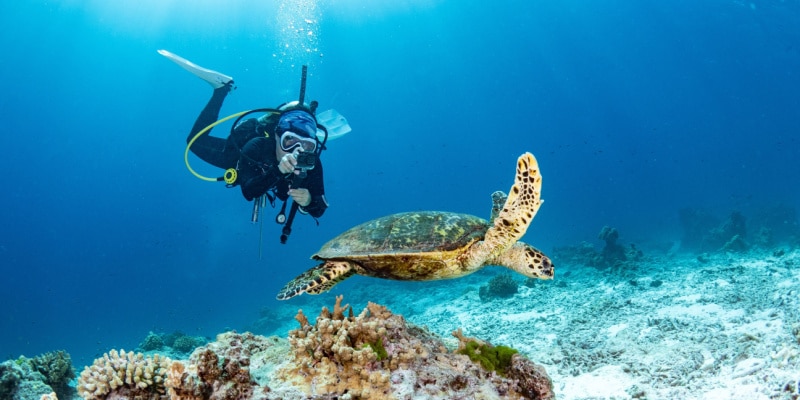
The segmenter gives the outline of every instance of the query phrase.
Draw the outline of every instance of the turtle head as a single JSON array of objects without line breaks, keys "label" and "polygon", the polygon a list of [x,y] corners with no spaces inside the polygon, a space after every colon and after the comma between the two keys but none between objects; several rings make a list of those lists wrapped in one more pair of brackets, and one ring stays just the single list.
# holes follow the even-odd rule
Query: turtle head
[{"label": "turtle head", "polygon": [[554,266],[550,258],[539,250],[528,244],[521,242],[516,242],[507,250],[496,257],[490,264],[499,265],[504,266],[530,278],[547,279],[552,279],[554,276]]}]

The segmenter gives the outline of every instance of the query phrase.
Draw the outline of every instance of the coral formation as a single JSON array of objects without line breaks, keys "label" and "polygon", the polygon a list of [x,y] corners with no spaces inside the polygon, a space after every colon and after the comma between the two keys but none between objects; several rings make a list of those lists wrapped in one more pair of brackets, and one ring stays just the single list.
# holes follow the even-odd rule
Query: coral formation
[{"label": "coral formation", "polygon": [[99,400],[106,399],[113,395],[122,398],[159,399],[165,397],[165,390],[164,381],[166,377],[167,370],[171,362],[169,358],[159,356],[147,357],[139,353],[112,350],[101,358],[96,359],[92,366],[87,366],[79,376],[77,389],[79,394],[86,400]]},{"label": "coral formation", "polygon": [[31,366],[44,377],[44,381],[55,393],[63,398],[69,398],[73,390],[68,383],[75,377],[75,370],[72,365],[71,357],[64,351],[55,351],[46,353],[31,359]]},{"label": "coral formation", "polygon": [[487,284],[480,287],[479,290],[479,296],[482,301],[490,301],[497,298],[507,298],[511,297],[518,292],[518,284],[510,274],[504,273],[493,277]]},{"label": "coral formation", "polygon": [[[332,313],[326,306],[313,326],[300,310],[296,316],[301,328],[291,331],[289,339],[293,349],[290,358],[277,372],[277,377],[301,389],[306,396],[345,396],[366,399],[405,398],[417,397],[432,398],[469,398],[478,395],[488,398],[517,398],[548,399],[553,398],[551,382],[545,371],[519,355],[514,355],[507,369],[509,377],[503,377],[476,364],[465,355],[448,351],[439,339],[422,329],[406,323],[403,317],[392,313],[386,307],[370,302],[358,316],[354,316],[349,304],[342,306],[342,297],[338,296]],[[380,341],[387,355],[376,354],[373,348]],[[483,342],[462,337],[458,339],[488,345]]]},{"label": "coral formation", "polygon": [[273,352],[277,341],[261,336],[257,336],[250,333],[239,334],[235,332],[229,332],[218,335],[217,341],[195,350],[187,362],[174,361],[170,366],[166,384],[171,400],[229,400],[271,398],[267,395],[270,391],[267,381],[258,382],[257,378],[251,375],[251,368],[259,369],[276,360],[275,354],[285,355],[289,350],[285,347],[278,347],[279,353]]},{"label": "coral formation", "polygon": [[15,360],[6,361],[0,365],[0,399],[12,399],[16,400],[31,399],[38,399],[43,396],[52,394],[51,399],[57,395],[67,399],[71,398],[74,391],[69,385],[70,380],[76,375],[69,354],[63,351],[56,351],[43,354],[33,358],[28,358],[21,356]]},{"label": "coral formation", "polygon": [[23,372],[14,361],[7,361],[0,364],[0,399],[10,399],[15,391],[19,383],[22,379]]},{"label": "coral formation", "polygon": [[[205,338],[198,336],[191,336],[179,331],[168,334],[157,334],[163,343],[163,346],[169,347],[176,352],[186,355],[190,354],[195,349],[207,343]],[[153,338],[153,345],[157,345],[157,339]]]},{"label": "coral formation", "polygon": [[159,350],[165,346],[162,336],[151,331],[148,334],[144,340],[139,344],[138,349],[144,352]]},{"label": "coral formation", "polygon": [[[726,220],[720,221],[707,213],[691,209],[682,209],[679,217],[684,230],[684,238],[682,244],[683,249],[701,252],[745,252],[751,247],[745,240],[747,236],[746,218],[740,211],[732,211]],[[773,240],[770,228],[762,226],[755,241],[765,247]]]},{"label": "coral formation", "polygon": [[290,332],[288,340],[231,332],[219,335],[216,341],[195,350],[187,361],[172,361],[157,355],[151,359],[139,354],[111,351],[82,371],[77,390],[87,400],[135,399],[150,400],[244,400],[356,398],[360,399],[455,398],[553,399],[552,384],[544,369],[507,347],[497,346],[461,334],[460,330],[454,333],[460,343],[455,351],[448,350],[442,340],[424,329],[408,324],[402,316],[393,314],[385,307],[371,302],[357,317],[349,305],[343,305],[339,295],[332,311],[325,307],[312,325],[300,309],[295,317],[301,327]]},{"label": "coral formation", "polygon": [[603,240],[605,245],[601,252],[602,262],[608,265],[614,265],[618,262],[622,262],[626,260],[625,250],[617,241],[619,237],[618,231],[614,228],[608,226],[604,226],[598,235],[598,239]]},{"label": "coral formation", "polygon": [[618,243],[620,234],[616,228],[604,226],[598,234],[598,238],[606,243],[603,248],[599,253],[591,243],[583,242],[577,246],[566,246],[554,248],[553,257],[563,264],[584,265],[600,268],[607,268],[612,267],[626,269],[630,269],[636,266],[634,261],[640,261],[644,258],[644,254],[635,244],[631,243],[628,248]]},{"label": "coral formation", "polygon": [[459,349],[458,353],[466,355],[473,361],[478,363],[486,369],[490,371],[495,371],[504,376],[511,364],[511,359],[518,351],[506,346],[493,346],[480,343],[474,340],[470,340],[466,344],[463,349]]}]

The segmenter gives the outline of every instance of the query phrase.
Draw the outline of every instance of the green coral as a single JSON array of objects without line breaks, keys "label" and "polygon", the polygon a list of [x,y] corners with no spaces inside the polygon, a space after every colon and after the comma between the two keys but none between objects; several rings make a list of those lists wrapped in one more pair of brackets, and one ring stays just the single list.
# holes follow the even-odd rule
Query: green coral
[{"label": "green coral", "polygon": [[375,343],[367,343],[362,347],[370,347],[373,352],[377,357],[377,361],[381,361],[388,358],[388,353],[385,348],[383,344],[382,338],[378,338]]},{"label": "green coral", "polygon": [[11,399],[19,383],[22,379],[22,373],[19,362],[6,361],[0,365],[0,398],[5,399]]},{"label": "green coral", "polygon": [[47,352],[30,360],[33,369],[43,375],[45,383],[53,389],[59,398],[70,398],[72,390],[68,383],[76,376],[75,369],[73,368],[70,355],[64,351]]},{"label": "green coral", "polygon": [[496,346],[492,346],[488,344],[482,344],[476,341],[470,341],[466,343],[464,348],[458,351],[458,353],[466,355],[474,362],[478,363],[484,368],[489,371],[494,371],[503,376],[510,366],[513,355],[518,353],[518,351],[509,347],[500,345]]},{"label": "green coral", "polygon": [[144,352],[151,351],[160,350],[165,344],[162,336],[151,331],[146,337],[139,345],[139,349]]}]

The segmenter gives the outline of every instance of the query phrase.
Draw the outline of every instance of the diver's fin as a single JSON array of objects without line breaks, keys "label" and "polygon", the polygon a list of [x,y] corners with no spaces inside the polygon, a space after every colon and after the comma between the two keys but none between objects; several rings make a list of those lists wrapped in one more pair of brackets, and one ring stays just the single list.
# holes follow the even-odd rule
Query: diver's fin
[{"label": "diver's fin", "polygon": [[166,50],[161,49],[157,52],[174,62],[189,72],[209,83],[215,89],[222,87],[233,81],[233,78],[218,72],[201,67],[185,59]]},{"label": "diver's fin", "polygon": [[[328,140],[336,139],[345,135],[351,131],[349,124],[345,117],[338,113],[336,110],[331,109],[316,114],[317,122],[325,127],[328,132]],[[321,141],[324,137],[324,133],[318,130],[317,134]]]}]

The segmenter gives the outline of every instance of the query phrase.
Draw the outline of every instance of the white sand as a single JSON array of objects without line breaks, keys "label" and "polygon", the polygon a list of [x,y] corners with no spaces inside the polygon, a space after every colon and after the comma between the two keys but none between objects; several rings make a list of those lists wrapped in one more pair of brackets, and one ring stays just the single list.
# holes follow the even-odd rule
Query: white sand
[{"label": "white sand", "polygon": [[[346,300],[353,304],[368,300],[387,305],[393,312],[403,314],[413,323],[424,326],[446,338],[459,326],[466,334],[518,349],[532,360],[545,366],[552,378],[558,398],[564,400],[591,399],[799,399],[800,370],[800,250],[781,256],[767,254],[719,255],[704,263],[691,256],[650,259],[622,269],[599,270],[594,267],[559,265],[555,281],[534,283],[533,287],[521,286],[519,293],[510,298],[483,302],[478,298],[478,288],[504,269],[492,268],[462,279],[427,283],[400,283],[357,277],[357,283],[333,294],[345,293]],[[515,275],[516,280],[523,283],[524,277]],[[314,307],[307,304],[302,307],[311,311]],[[311,302],[323,300],[322,295]]]}]

